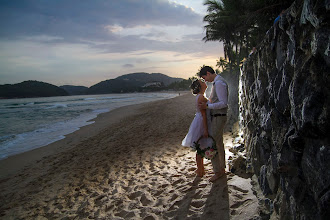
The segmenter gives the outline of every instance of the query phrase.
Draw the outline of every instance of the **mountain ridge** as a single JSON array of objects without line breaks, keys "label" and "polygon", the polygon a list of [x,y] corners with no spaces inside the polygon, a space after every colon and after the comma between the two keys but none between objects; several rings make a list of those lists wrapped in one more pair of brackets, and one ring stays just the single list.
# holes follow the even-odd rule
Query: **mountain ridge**
[{"label": "mountain ridge", "polygon": [[184,89],[188,88],[189,80],[185,80],[181,78],[174,78],[161,73],[153,73],[137,72],[135,73],[131,73],[120,76],[114,79],[105,80],[95,84],[90,87],[67,85],[57,86],[44,82],[34,80],[30,80],[15,84],[8,84],[0,85],[0,98],[19,98],[44,97],[74,95],[118,93],[143,92],[157,91],[169,89]]},{"label": "mountain ridge", "polygon": [[[126,74],[113,79],[106,80],[98,83],[90,87],[86,90],[86,94],[101,94],[108,93],[135,92],[152,91],[156,91],[166,87],[175,82],[182,81],[182,78],[173,78],[161,73],[153,73],[138,72],[134,73]],[[159,84],[149,84],[157,82]]]}]

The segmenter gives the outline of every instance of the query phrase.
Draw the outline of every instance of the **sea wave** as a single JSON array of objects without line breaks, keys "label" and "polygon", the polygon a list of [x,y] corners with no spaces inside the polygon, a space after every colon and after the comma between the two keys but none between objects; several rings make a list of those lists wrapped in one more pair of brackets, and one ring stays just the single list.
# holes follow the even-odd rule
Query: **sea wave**
[{"label": "sea wave", "polygon": [[35,149],[49,144],[65,138],[65,135],[72,133],[76,131],[81,127],[94,123],[95,122],[90,120],[94,119],[101,112],[94,111],[87,114],[83,114],[78,117],[71,120],[63,121],[52,124],[47,125],[33,131],[23,133],[14,135],[9,135],[1,137],[2,142],[0,142],[0,159],[3,159],[13,155]]},{"label": "sea wave", "polygon": [[94,118],[99,114],[124,106],[158,100],[172,98],[177,94],[169,93],[131,93],[129,94],[112,94],[96,95],[76,96],[54,97],[48,97],[8,100],[0,100],[0,159],[16,154],[31,150],[48,144],[64,138],[64,136],[77,130],[81,127],[92,123]]},{"label": "sea wave", "polygon": [[45,108],[45,109],[60,108],[66,108],[69,106],[67,104],[57,103],[56,103],[52,105]]}]

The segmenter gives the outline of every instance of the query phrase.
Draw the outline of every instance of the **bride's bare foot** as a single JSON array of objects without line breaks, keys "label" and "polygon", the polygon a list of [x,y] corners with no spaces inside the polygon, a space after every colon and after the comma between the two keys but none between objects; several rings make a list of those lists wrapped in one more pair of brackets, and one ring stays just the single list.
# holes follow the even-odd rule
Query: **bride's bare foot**
[{"label": "bride's bare foot", "polygon": [[198,170],[197,168],[196,173],[196,175],[199,177],[203,177],[205,175],[205,171],[203,170]]}]

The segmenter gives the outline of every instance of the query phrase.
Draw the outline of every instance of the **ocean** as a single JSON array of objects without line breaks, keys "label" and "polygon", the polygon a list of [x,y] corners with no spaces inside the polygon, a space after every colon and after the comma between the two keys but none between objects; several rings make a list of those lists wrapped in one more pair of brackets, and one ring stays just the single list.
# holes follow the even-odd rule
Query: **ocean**
[{"label": "ocean", "polygon": [[0,160],[4,159],[10,156],[41,147],[62,139],[68,134],[78,130],[83,126],[94,123],[93,119],[99,114],[107,112],[119,107],[159,100],[172,98],[178,95],[177,93],[128,93],[126,94],[114,94],[92,95],[69,96],[37,98],[11,99],[4,99],[0,100]]}]

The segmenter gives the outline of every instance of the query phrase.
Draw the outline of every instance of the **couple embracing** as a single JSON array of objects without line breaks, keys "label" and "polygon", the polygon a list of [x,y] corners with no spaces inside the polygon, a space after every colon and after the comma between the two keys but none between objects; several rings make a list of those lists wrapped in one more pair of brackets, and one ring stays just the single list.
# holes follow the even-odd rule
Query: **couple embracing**
[{"label": "couple embracing", "polygon": [[[204,66],[199,73],[200,80],[193,81],[191,88],[193,94],[196,95],[196,114],[190,126],[188,133],[182,142],[182,146],[188,146],[193,148],[197,151],[196,155],[197,171],[196,170],[197,175],[201,177],[205,174],[203,162],[203,158],[207,149],[214,148],[218,153],[212,157],[211,161],[212,163],[214,174],[210,180],[212,182],[225,175],[225,155],[223,137],[224,128],[227,120],[228,100],[228,86],[224,79],[219,75],[215,74],[215,72],[210,66]],[[208,100],[204,95],[207,86],[205,82],[212,82],[212,87],[211,94]]]}]

